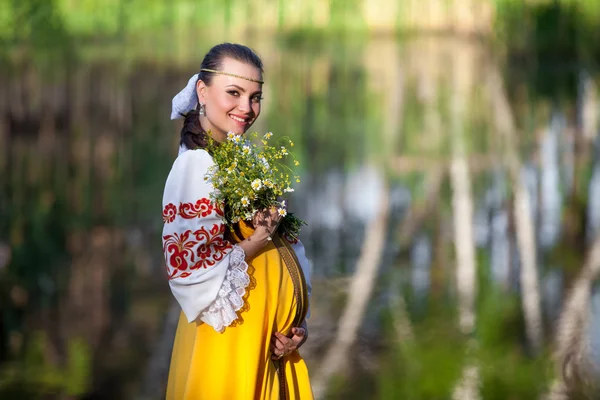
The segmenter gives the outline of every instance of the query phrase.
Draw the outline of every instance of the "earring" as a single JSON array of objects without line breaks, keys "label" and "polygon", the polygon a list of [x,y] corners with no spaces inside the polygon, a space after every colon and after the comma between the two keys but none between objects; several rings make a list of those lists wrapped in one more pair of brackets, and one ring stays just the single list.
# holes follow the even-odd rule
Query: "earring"
[{"label": "earring", "polygon": [[205,108],[205,104],[203,103],[199,103],[199,114],[200,116],[204,116],[206,115],[205,112],[206,111]]}]

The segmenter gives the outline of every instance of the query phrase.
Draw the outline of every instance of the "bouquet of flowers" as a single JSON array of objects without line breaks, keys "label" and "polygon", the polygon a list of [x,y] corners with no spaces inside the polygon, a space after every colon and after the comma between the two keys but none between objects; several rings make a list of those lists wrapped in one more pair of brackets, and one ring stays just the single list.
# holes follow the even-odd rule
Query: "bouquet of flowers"
[{"label": "bouquet of flowers", "polygon": [[250,221],[255,213],[260,210],[275,207],[282,218],[278,230],[281,233],[297,240],[301,226],[306,224],[292,214],[287,212],[286,203],[281,197],[286,193],[293,192],[292,181],[300,182],[299,176],[294,174],[293,169],[284,162],[288,157],[292,157],[295,167],[300,164],[289,151],[286,145],[293,147],[294,143],[287,138],[280,138],[274,147],[268,143],[273,133],[267,133],[258,140],[258,133],[247,134],[245,138],[230,132],[227,136],[227,142],[219,143],[209,137],[209,144],[207,149],[213,157],[215,164],[208,172],[205,179],[210,181],[215,189],[211,196],[213,201],[225,205],[224,216],[226,223],[231,229],[234,224],[242,220]]}]

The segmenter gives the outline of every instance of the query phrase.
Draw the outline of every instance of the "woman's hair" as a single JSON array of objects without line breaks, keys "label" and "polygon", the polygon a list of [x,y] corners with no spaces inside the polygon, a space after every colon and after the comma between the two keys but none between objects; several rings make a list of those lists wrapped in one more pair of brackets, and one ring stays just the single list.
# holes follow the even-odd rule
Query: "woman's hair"
[{"label": "woman's hair", "polygon": [[206,148],[208,145],[208,137],[201,125],[199,119],[199,112],[197,108],[185,114],[183,126],[181,132],[180,144],[185,145],[187,149]]},{"label": "woman's hair", "polygon": [[[261,59],[253,50],[246,46],[238,44],[228,43],[222,43],[211,48],[205,56],[202,62],[198,76],[198,80],[202,80],[207,86],[211,85],[214,74],[213,72],[202,71],[202,69],[207,69],[219,71],[223,71],[223,59],[228,58],[256,67],[262,75],[263,71],[263,65]],[[191,111],[186,114],[181,132],[181,137],[180,144],[185,145],[188,149],[205,148],[208,144],[208,139],[206,133],[199,123],[199,113],[198,108]]]}]

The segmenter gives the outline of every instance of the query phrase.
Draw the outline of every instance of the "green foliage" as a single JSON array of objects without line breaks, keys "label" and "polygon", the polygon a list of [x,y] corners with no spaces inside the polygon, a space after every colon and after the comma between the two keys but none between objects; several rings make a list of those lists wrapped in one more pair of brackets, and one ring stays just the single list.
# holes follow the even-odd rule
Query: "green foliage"
[{"label": "green foliage", "polygon": [[40,332],[32,336],[21,359],[5,364],[0,370],[0,397],[5,398],[34,399],[46,398],[47,395],[58,396],[64,395],[77,396],[86,393],[91,375],[91,353],[86,343],[82,340],[76,339],[68,343],[66,354],[66,365],[62,367],[50,361],[48,355],[50,350],[47,336]]},{"label": "green foliage", "polygon": [[487,400],[497,400],[513,398],[518,399],[525,399],[538,398],[547,387],[550,376],[550,359],[543,353],[539,355],[530,355],[527,350],[516,344],[524,342],[524,326],[518,297],[491,287],[485,287],[481,290],[485,293],[479,303],[479,307],[477,327],[479,346],[477,353],[482,375],[482,397]]},{"label": "green foliage", "polygon": [[600,62],[600,3],[594,0],[519,1],[507,0],[497,0],[496,39],[499,46],[505,49],[509,64],[521,66],[508,76],[510,89],[524,84],[532,91],[536,98],[546,98],[554,100],[565,97],[573,100],[576,95],[579,74],[582,66],[594,69]]},{"label": "green foliage", "polygon": [[8,16],[7,20],[0,19],[0,40],[17,43],[21,46],[22,50],[26,49],[30,56],[35,62],[49,70],[49,66],[55,63],[74,59],[73,46],[71,32],[65,27],[63,15],[57,7],[54,0],[11,0],[0,7]]},{"label": "green foliage", "polygon": [[408,342],[397,342],[396,333],[392,330],[388,331],[393,350],[382,357],[378,374],[378,399],[390,399],[404,398],[417,400],[426,399],[450,399],[464,367],[468,363],[479,368],[481,397],[486,400],[525,399],[537,398],[546,390],[551,373],[549,357],[544,353],[537,355],[530,354],[520,343],[524,343],[522,314],[518,297],[495,288],[481,276],[478,304],[476,332],[471,338],[463,336],[458,330],[454,312],[443,311],[452,306],[432,303],[426,318],[413,319],[414,339]]},{"label": "green foliage", "polygon": [[434,313],[435,315],[430,314],[427,319],[415,325],[414,340],[407,343],[397,343],[392,345],[393,350],[382,359],[379,383],[379,394],[377,398],[384,400],[391,400],[401,398],[418,400],[433,399],[449,399],[453,388],[460,375],[465,359],[465,341],[455,327],[456,325],[452,318],[453,314]]}]

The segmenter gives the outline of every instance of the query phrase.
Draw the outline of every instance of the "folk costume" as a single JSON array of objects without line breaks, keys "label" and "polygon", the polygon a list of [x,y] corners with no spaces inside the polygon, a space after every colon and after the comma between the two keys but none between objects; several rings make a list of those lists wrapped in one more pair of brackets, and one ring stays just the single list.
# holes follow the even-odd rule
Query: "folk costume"
[{"label": "folk costume", "polygon": [[[206,171],[215,164],[210,154],[203,149],[189,150],[182,145],[166,182],[163,200],[163,245],[170,288],[182,309],[178,325],[172,354],[166,399],[171,400],[245,400],[249,399],[272,400],[309,400],[313,398],[307,368],[298,350],[277,360],[271,360],[270,343],[274,332],[290,334],[291,328],[301,326],[309,311],[310,277],[309,265],[302,243],[274,234],[271,241],[251,259],[246,262],[244,250],[236,244],[253,233],[253,227],[243,222],[239,223],[231,233],[224,223],[222,206],[209,200],[214,187],[205,179]],[[183,91],[174,98],[172,119],[198,104],[194,100],[197,77],[192,77]]]}]

